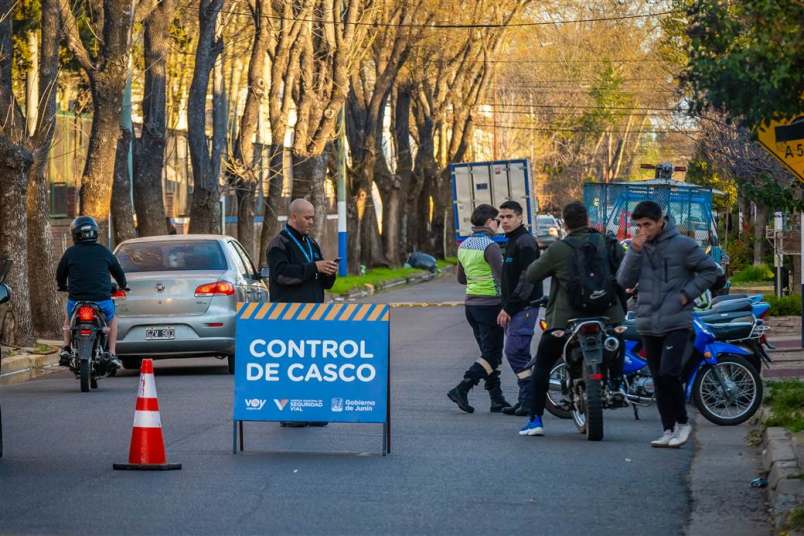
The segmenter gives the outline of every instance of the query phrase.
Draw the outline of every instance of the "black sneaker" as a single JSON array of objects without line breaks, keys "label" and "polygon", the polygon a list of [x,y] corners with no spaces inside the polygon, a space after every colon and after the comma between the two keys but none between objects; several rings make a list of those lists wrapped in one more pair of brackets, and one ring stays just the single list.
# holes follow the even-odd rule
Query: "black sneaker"
[{"label": "black sneaker", "polygon": [[326,422],[321,422],[316,421],[312,422],[308,422],[307,425],[310,427],[325,427],[330,423]]},{"label": "black sneaker", "polygon": [[121,369],[123,365],[116,355],[106,351],[103,355],[103,361],[107,371],[111,372],[113,370],[115,371]]},{"label": "black sneaker", "polygon": [[72,352],[70,346],[64,346],[59,353],[59,366],[69,367],[71,362],[72,356]]},{"label": "black sneaker", "polygon": [[286,428],[302,428],[308,426],[308,423],[304,422],[288,421],[280,421],[280,426]]}]

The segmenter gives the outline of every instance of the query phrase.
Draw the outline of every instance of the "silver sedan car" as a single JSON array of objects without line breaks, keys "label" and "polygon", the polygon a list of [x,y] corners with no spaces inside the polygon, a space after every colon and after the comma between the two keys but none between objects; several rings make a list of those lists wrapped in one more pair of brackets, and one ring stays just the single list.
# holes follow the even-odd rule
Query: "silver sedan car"
[{"label": "silver sedan car", "polygon": [[130,290],[125,298],[116,299],[119,326],[117,352],[126,369],[138,368],[141,357],[166,358],[212,356],[228,359],[229,372],[234,370],[235,323],[237,302],[268,302],[268,288],[242,245],[233,238],[219,235],[171,235],[126,240],[116,248],[115,253],[126,275]]}]

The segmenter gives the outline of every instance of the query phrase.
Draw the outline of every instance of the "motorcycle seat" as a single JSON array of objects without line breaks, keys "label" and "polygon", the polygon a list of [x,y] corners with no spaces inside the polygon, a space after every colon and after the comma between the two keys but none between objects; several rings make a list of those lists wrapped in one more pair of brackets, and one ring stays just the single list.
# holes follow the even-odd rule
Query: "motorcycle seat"
[{"label": "motorcycle seat", "polygon": [[753,311],[753,302],[747,298],[742,298],[740,299],[728,300],[713,305],[709,310],[703,312],[721,312],[719,313],[742,311]]},{"label": "motorcycle seat", "polygon": [[736,340],[748,338],[751,334],[753,329],[753,323],[743,322],[730,322],[732,323],[712,324],[707,324],[707,328],[711,331],[717,340],[729,341],[730,340]]},{"label": "motorcycle seat", "polygon": [[728,294],[714,297],[711,302],[713,306],[719,303],[730,301],[738,299],[745,299],[749,297],[747,294]]},{"label": "motorcycle seat", "polygon": [[739,311],[722,312],[716,311],[696,313],[697,318],[707,324],[718,324],[731,323],[739,319],[745,319],[749,317],[753,317],[753,311],[741,310]]}]

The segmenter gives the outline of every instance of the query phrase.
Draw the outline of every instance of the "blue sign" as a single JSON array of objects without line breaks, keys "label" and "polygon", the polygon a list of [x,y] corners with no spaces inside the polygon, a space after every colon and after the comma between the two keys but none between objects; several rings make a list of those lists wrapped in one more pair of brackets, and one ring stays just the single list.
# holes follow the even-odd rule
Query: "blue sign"
[{"label": "blue sign", "polygon": [[239,305],[236,333],[234,421],[308,421],[370,423],[386,423],[388,408],[389,363],[389,306],[384,304],[346,304],[253,303]]}]

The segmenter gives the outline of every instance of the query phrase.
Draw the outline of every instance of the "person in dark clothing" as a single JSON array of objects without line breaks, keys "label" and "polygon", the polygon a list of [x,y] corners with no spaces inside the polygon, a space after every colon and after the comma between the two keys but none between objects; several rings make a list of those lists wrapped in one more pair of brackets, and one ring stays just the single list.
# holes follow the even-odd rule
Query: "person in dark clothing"
[{"label": "person in dark clothing", "polygon": [[312,237],[308,234],[314,223],[314,206],[304,199],[296,199],[290,203],[287,226],[269,243],[267,258],[269,269],[269,288],[271,302],[316,303],[323,303],[326,290],[333,287],[338,267],[338,260],[324,260],[320,247]]},{"label": "person in dark clothing", "polygon": [[541,297],[543,292],[542,283],[534,284],[528,281],[525,276],[528,266],[539,257],[538,243],[524,225],[522,205],[515,201],[507,201],[500,206],[499,218],[507,239],[503,260],[501,290],[502,307],[497,320],[498,324],[505,329],[505,340],[504,351],[510,365],[517,378],[518,388],[517,402],[514,406],[502,409],[504,414],[523,416],[528,415],[532,369],[527,366],[531,359],[530,348],[536,322],[538,318],[538,307],[532,307],[531,303]]},{"label": "person in dark clothing", "polygon": [[655,387],[657,404],[663,427],[663,435],[650,443],[655,448],[678,448],[687,442],[692,429],[688,421],[681,367],[688,356],[693,335],[692,316],[694,300],[715,284],[720,275],[720,269],[713,259],[707,255],[695,240],[680,234],[669,217],[663,217],[661,206],[651,200],[638,203],[630,217],[639,231],[633,239],[616,277],[623,288],[639,288],[636,310],[636,328],[642,337]]},{"label": "person in dark clothing", "polygon": [[[309,234],[314,224],[315,213],[314,206],[304,199],[296,199],[290,203],[287,225],[270,243],[267,254],[267,260],[269,267],[269,292],[271,302],[300,303],[323,303],[325,296],[325,290],[332,288],[335,283],[339,260],[324,260],[320,247]],[[326,426],[324,422],[284,422],[280,425],[287,427]]]},{"label": "person in dark clothing", "polygon": [[110,275],[114,278],[120,288],[125,289],[127,285],[125,274],[117,259],[108,248],[97,243],[98,233],[98,226],[93,218],[86,216],[79,216],[72,222],[70,227],[74,245],[67,249],[59,262],[56,273],[58,291],[69,292],[67,303],[65,321],[63,329],[64,345],[60,355],[60,366],[69,366],[71,357],[70,340],[70,320],[78,302],[87,301],[96,303],[102,311],[109,325],[108,350],[104,359],[117,369],[122,366],[116,355],[118,321],[115,315],[115,307],[112,299],[112,285]]},{"label": "person in dark clothing", "polygon": [[490,412],[498,413],[511,406],[504,398],[500,384],[500,370],[504,339],[504,329],[497,324],[501,308],[500,287],[501,283],[502,255],[499,246],[492,239],[498,228],[498,209],[486,204],[476,206],[471,217],[473,235],[462,242],[458,250],[458,269],[457,276],[459,283],[466,285],[465,313],[482,355],[465,371],[463,380],[446,394],[463,412],[472,413],[475,409],[468,403],[468,392],[483,379],[491,401]]},{"label": "person in dark clothing", "polygon": [[[574,247],[586,241],[593,243],[600,252],[605,252],[605,258],[614,267],[618,266],[623,257],[622,247],[610,248],[604,236],[589,227],[588,212],[583,204],[577,201],[568,204],[563,211],[564,224],[568,232],[567,237],[552,244],[545,253],[527,268],[526,279],[535,284],[551,277],[550,292],[545,317],[548,327],[542,335],[536,354],[536,361],[532,377],[532,394],[529,421],[517,432],[523,436],[538,436],[545,435],[542,420],[549,386],[550,372],[562,354],[567,335],[556,336],[557,332],[564,332],[570,319],[589,316],[573,307],[569,294],[570,281],[573,276],[571,268],[574,254]],[[621,404],[625,397],[619,382],[622,372],[622,351],[608,357],[610,381],[616,382],[610,390]],[[621,302],[617,300],[600,316],[607,317],[612,324],[618,324],[625,318]]]}]

